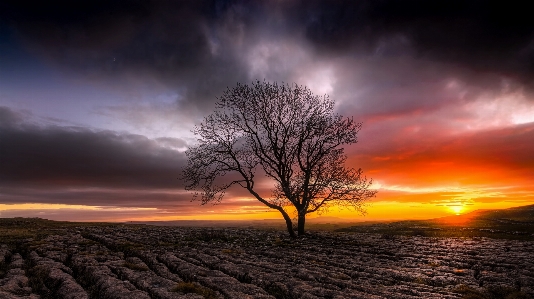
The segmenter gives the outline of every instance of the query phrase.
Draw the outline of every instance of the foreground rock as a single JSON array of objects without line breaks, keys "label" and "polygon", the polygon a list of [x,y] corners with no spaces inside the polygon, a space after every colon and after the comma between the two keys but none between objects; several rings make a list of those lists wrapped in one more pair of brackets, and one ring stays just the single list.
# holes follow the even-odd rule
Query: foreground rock
[{"label": "foreground rock", "polygon": [[263,299],[274,298],[465,298],[534,298],[534,242],[472,238],[385,237],[375,234],[318,233],[297,240],[286,239],[283,232],[246,229],[214,229],[137,226],[120,226],[116,227],[84,227],[64,229],[38,242],[28,241],[17,249],[0,246],[0,262],[5,270],[0,279],[0,298],[64,298],[81,299],[188,298],[192,299],[239,298]]}]

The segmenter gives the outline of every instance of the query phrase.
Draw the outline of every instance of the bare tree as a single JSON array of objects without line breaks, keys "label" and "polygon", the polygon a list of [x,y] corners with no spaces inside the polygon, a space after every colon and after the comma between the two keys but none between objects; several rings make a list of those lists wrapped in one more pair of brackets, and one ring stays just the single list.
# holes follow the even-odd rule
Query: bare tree
[{"label": "bare tree", "polygon": [[[298,235],[304,235],[306,214],[326,210],[332,206],[350,207],[361,212],[364,201],[375,196],[377,191],[369,189],[372,182],[364,177],[361,169],[345,168],[346,155],[342,146],[355,143],[362,124],[334,113],[334,101],[327,96],[316,96],[305,86],[270,83],[257,81],[250,86],[241,84],[232,89],[228,88],[218,100],[214,113],[206,117],[194,131],[199,138],[198,145],[187,150],[188,166],[182,171],[187,190],[196,190],[195,198],[200,197],[202,204],[221,201],[226,189],[234,185],[244,188],[261,203],[280,212],[285,220],[289,234],[295,237],[292,221],[286,209],[291,206],[295,208],[298,220]],[[258,176],[271,178],[274,186],[269,196],[264,196],[258,189]]]}]

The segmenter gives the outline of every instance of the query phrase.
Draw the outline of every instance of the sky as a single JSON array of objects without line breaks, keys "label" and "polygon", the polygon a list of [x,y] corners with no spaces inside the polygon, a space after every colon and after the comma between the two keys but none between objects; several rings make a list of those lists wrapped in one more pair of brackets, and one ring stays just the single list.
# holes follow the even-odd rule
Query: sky
[{"label": "sky", "polygon": [[318,95],[326,94],[336,102],[336,112],[363,123],[357,144],[346,147],[347,167],[361,168],[379,192],[367,205],[367,215],[333,208],[326,216],[358,221],[435,218],[482,209],[515,207],[534,203],[534,28],[529,9],[520,2],[452,1],[308,1],[42,1],[36,4],[9,0],[0,2],[0,217],[39,217],[56,220],[101,221],[205,219],[280,219],[278,212],[273,212],[240,190],[231,189],[219,205],[199,205],[185,189],[179,177],[186,163],[185,150],[197,142],[191,130],[213,111],[217,98],[227,88],[259,81],[305,85]]}]

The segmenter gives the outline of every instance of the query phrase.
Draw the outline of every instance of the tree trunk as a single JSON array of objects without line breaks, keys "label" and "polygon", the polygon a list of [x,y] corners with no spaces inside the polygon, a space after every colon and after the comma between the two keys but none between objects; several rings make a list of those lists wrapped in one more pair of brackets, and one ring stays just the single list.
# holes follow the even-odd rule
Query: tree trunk
[{"label": "tree trunk", "polygon": [[282,209],[279,209],[279,210],[283,217],[286,222],[287,229],[289,234],[291,238],[296,238],[295,231],[294,233],[293,225],[291,219],[287,213]]},{"label": "tree trunk", "polygon": [[305,233],[305,219],[306,213],[299,212],[298,215],[298,236],[303,236]]},{"label": "tree trunk", "polygon": [[288,218],[286,220],[285,218],[287,228],[291,238],[296,238],[296,237],[295,233],[293,229],[293,225],[291,220],[292,219]]}]

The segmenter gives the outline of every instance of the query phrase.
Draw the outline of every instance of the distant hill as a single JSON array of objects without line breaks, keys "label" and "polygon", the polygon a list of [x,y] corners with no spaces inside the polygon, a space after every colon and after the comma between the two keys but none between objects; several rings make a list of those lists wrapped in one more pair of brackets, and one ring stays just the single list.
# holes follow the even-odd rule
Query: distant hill
[{"label": "distant hill", "polygon": [[534,205],[525,206],[499,210],[490,210],[482,211],[479,217],[490,219],[496,219],[516,221],[523,222],[527,222],[534,223]]},{"label": "distant hill", "polygon": [[[534,240],[534,205],[498,210],[478,210],[466,214],[450,216],[427,220],[413,220],[390,222],[341,222],[342,218],[332,217],[324,217],[310,218],[307,222],[307,231],[326,231],[376,233],[382,234],[386,238],[402,235],[432,237],[484,237],[529,240]],[[285,230],[285,222],[281,219],[247,220],[238,221],[232,220],[227,221],[191,220],[163,221],[135,221],[123,223],[103,223],[91,222],[85,223],[58,221],[54,221],[38,218],[0,218],[0,235],[6,241],[10,235],[19,239],[20,234],[28,234],[28,238],[36,233],[28,233],[31,230],[45,234],[49,229],[84,226],[118,226],[130,224],[162,226],[207,227],[250,227],[255,228]]]},{"label": "distant hill", "polygon": [[516,207],[507,209],[491,210],[478,210],[461,215],[456,215],[433,219],[437,222],[449,224],[462,223],[472,221],[494,221],[504,223],[534,223],[534,205],[528,205],[526,206]]},{"label": "distant hill", "polygon": [[525,206],[498,210],[478,210],[461,215],[456,215],[427,220],[418,220],[400,221],[388,223],[359,224],[349,227],[336,230],[342,232],[368,232],[381,233],[386,236],[391,235],[405,235],[435,237],[484,237],[514,239],[534,240],[534,205]]}]

